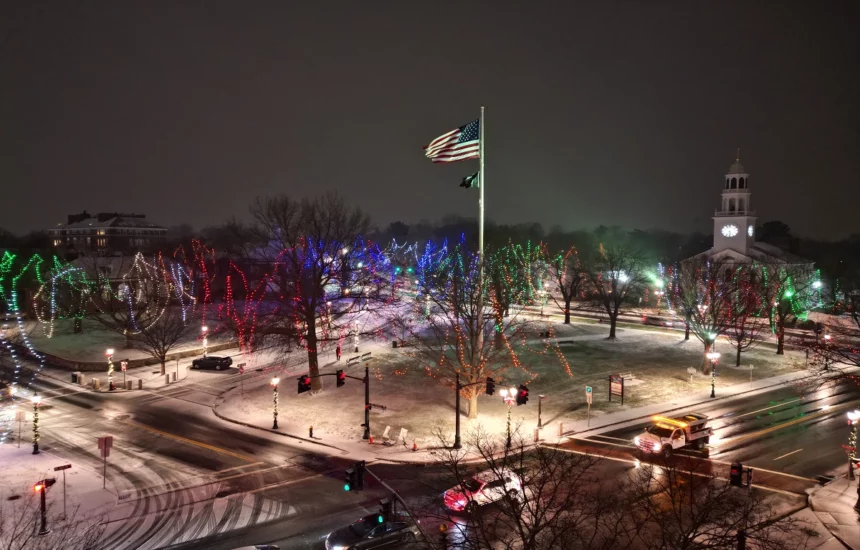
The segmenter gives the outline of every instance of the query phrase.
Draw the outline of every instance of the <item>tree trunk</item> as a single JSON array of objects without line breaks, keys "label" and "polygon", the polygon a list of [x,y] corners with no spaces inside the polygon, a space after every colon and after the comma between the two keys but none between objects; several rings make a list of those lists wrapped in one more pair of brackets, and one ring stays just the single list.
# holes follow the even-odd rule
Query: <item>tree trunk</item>
[{"label": "tree trunk", "polygon": [[570,324],[570,319],[571,315],[570,310],[570,301],[566,301],[565,305],[564,318],[564,324]]},{"label": "tree trunk", "polygon": [[317,393],[321,392],[323,388],[321,378],[318,377],[319,373],[319,367],[317,349],[317,339],[315,327],[315,319],[311,319],[307,326],[307,332],[306,336],[308,359],[308,371],[311,378],[311,393]]},{"label": "tree trunk", "polygon": [[165,358],[161,358],[160,363],[161,367],[160,370],[160,374],[165,376],[166,372],[166,360]]},{"label": "tree trunk", "polygon": [[[478,414],[478,392],[473,391],[471,395],[468,399],[468,418],[473,419],[477,418]],[[458,410],[456,414],[461,414]]]},{"label": "tree trunk", "polygon": [[777,331],[777,349],[776,354],[780,355],[784,355],[784,331],[782,327],[779,327]]},{"label": "tree trunk", "polygon": [[736,367],[740,367],[741,365],[741,348],[740,343],[737,348],[736,359]]},{"label": "tree trunk", "polygon": [[73,331],[76,335],[82,332],[82,320],[79,318],[75,317],[74,322],[74,326]]},{"label": "tree trunk", "polygon": [[711,374],[711,363],[707,356],[711,349],[711,345],[705,342],[704,347],[702,367],[702,374],[707,375]]},{"label": "tree trunk", "polygon": [[689,341],[690,337],[690,327],[688,323],[685,323],[685,335],[684,339],[685,341]]},{"label": "tree trunk", "polygon": [[131,334],[129,330],[125,329],[123,332],[125,339],[125,349],[129,349],[133,347],[131,338]]},{"label": "tree trunk", "polygon": [[500,326],[497,324],[493,332],[494,332],[494,342],[496,350],[503,350],[505,346],[504,343],[504,335],[502,330]]},{"label": "tree trunk", "polygon": [[609,339],[616,339],[616,333],[617,315],[610,315],[610,332],[608,338]]}]

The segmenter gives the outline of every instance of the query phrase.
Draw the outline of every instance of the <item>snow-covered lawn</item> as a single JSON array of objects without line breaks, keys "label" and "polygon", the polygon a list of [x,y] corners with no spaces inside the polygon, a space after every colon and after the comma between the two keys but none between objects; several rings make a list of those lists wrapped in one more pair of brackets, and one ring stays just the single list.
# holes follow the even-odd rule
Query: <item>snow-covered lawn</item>
[{"label": "snow-covered lawn", "polygon": [[[496,376],[497,395],[479,397],[479,416],[475,421],[466,419],[467,401],[462,399],[462,434],[479,425],[498,434],[504,431],[507,408],[497,393],[504,386],[526,383],[531,391],[528,405],[512,408],[512,419],[529,436],[536,425],[539,394],[546,394],[542,415],[543,423],[586,419],[585,385],[591,385],[594,391],[592,416],[623,409],[618,398],[608,401],[608,378],[610,373],[632,374],[626,385],[624,409],[637,406],[662,402],[696,393],[706,399],[710,392],[710,377],[696,374],[691,384],[687,368],[701,366],[702,346],[695,338],[683,343],[683,333],[667,333],[619,328],[617,341],[604,340],[609,327],[600,324],[576,323],[570,326],[554,325],[560,350],[572,370],[570,377],[555,352],[547,352],[534,333],[526,344],[533,352],[522,350],[519,358],[532,377],[517,369],[509,369],[506,379]],[[374,408],[371,413],[372,434],[378,440],[386,426],[391,426],[391,437],[396,438],[401,428],[408,429],[407,443],[410,447],[414,436],[421,448],[437,445],[433,430],[440,426],[445,434],[452,434],[454,427],[454,394],[453,385],[409,355],[409,350],[392,350],[388,341],[371,344],[368,340],[361,351],[373,351],[374,358],[371,364],[371,403],[387,406],[385,411]],[[314,436],[329,444],[344,440],[358,441],[362,434],[364,389],[361,381],[348,379],[344,388],[335,388],[334,377],[324,378],[325,391],[320,395],[296,394],[296,376],[307,371],[300,360],[282,376],[279,399],[279,425],[282,430],[307,438],[309,425],[314,427]],[[776,356],[772,347],[761,347],[743,355],[743,369],[720,366],[716,390],[718,395],[729,386],[748,383],[751,363],[754,380],[787,373],[804,367],[802,354],[789,352],[784,356]],[[272,389],[263,379],[246,385],[242,393],[237,385],[216,409],[223,416],[270,429],[272,421]],[[322,373],[331,373],[343,367],[349,375],[361,378],[365,372],[362,363],[347,368],[344,361],[335,364],[332,356],[321,355]],[[726,343],[721,340],[716,346],[724,355],[722,365],[734,363],[734,356]],[[550,434],[557,428],[552,424],[547,429]]]}]

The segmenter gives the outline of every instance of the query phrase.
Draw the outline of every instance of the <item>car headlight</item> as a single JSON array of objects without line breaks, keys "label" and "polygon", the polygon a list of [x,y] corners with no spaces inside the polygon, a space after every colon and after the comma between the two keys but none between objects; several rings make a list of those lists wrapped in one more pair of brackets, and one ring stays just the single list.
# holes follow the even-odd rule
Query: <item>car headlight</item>
[{"label": "car headlight", "polygon": [[661,447],[661,444],[657,442],[655,442],[652,447],[655,452],[658,451],[660,451]]},{"label": "car headlight", "polygon": [[634,444],[638,446],[640,442],[640,438],[638,436],[634,438]]}]

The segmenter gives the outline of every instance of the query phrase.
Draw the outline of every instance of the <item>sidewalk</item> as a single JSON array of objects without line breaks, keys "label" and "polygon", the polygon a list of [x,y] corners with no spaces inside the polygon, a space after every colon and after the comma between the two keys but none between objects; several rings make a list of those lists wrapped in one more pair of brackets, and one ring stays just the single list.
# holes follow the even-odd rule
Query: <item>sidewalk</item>
[{"label": "sidewalk", "polygon": [[810,509],[816,518],[837,538],[846,546],[855,550],[860,550],[860,514],[853,508],[858,499],[858,482],[848,480],[846,475],[841,475],[831,482],[813,491],[809,499]]}]

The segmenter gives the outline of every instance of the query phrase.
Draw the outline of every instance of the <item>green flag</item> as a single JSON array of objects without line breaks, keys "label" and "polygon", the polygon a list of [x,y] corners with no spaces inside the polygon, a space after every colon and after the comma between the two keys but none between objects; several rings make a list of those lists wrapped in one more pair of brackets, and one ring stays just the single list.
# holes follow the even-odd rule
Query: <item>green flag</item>
[{"label": "green flag", "polygon": [[462,181],[460,186],[467,189],[470,188],[479,188],[480,184],[479,171],[473,174],[465,177]]}]

